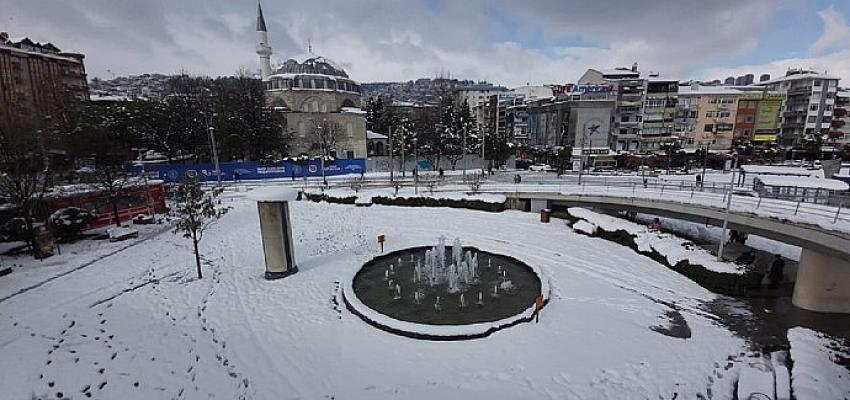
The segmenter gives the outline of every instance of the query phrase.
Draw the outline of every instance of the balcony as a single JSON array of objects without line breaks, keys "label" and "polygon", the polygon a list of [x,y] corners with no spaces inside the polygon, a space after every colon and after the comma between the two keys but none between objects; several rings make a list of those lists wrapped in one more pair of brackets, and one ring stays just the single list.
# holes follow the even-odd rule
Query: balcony
[{"label": "balcony", "polygon": [[845,126],[846,124],[847,123],[843,120],[833,120],[831,123],[831,127],[835,128],[839,128],[839,129]]}]

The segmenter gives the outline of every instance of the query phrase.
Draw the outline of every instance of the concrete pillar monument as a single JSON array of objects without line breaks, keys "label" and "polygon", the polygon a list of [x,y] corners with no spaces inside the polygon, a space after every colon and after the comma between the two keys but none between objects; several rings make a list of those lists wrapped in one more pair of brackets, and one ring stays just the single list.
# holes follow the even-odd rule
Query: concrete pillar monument
[{"label": "concrete pillar monument", "polygon": [[297,199],[298,191],[288,187],[270,187],[255,190],[250,197],[257,201],[262,241],[266,267],[265,278],[271,280],[286,277],[298,271],[295,260],[291,226],[291,216],[288,203]]}]

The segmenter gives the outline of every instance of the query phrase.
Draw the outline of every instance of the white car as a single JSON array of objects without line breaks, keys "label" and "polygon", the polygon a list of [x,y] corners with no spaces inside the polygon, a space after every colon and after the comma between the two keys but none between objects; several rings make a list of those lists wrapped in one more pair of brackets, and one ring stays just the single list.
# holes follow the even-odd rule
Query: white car
[{"label": "white car", "polygon": [[529,166],[528,170],[533,171],[551,171],[552,167],[546,164],[536,164]]}]

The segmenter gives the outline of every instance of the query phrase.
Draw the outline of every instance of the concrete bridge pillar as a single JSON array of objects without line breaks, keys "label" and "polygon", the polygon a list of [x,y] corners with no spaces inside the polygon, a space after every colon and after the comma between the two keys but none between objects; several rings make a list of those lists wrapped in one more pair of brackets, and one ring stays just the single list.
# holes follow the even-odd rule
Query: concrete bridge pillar
[{"label": "concrete bridge pillar", "polygon": [[795,306],[812,311],[842,313],[850,313],[850,261],[821,253],[804,247],[802,252],[793,295],[792,301]]}]

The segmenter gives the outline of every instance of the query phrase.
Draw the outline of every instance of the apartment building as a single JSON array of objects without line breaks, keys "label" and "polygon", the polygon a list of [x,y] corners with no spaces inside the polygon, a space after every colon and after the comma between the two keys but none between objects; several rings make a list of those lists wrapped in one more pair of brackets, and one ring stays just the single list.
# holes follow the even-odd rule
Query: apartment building
[{"label": "apartment building", "polygon": [[675,126],[683,147],[691,149],[708,147],[713,150],[732,150],[734,130],[738,101],[741,91],[733,88],[722,86],[702,86],[698,84],[687,86],[679,86],[678,91]]},{"label": "apartment building", "polygon": [[827,140],[832,121],[840,77],[827,75],[807,70],[795,69],[789,71],[782,77],[753,84],[770,90],[783,93],[786,97],[782,111],[779,138],[779,144],[787,148],[798,147],[805,142],[815,140],[818,136]]},{"label": "apartment building", "polygon": [[13,39],[5,32],[0,32],[0,128],[10,126],[18,120],[39,120],[68,101],[89,99],[89,90],[86,77],[83,54],[63,51],[51,43],[40,43],[25,37]]},{"label": "apartment building", "polygon": [[640,151],[647,152],[659,150],[676,141],[674,137],[675,129],[675,120],[678,98],[678,81],[651,77],[647,81],[642,110],[642,118],[640,130]]}]

